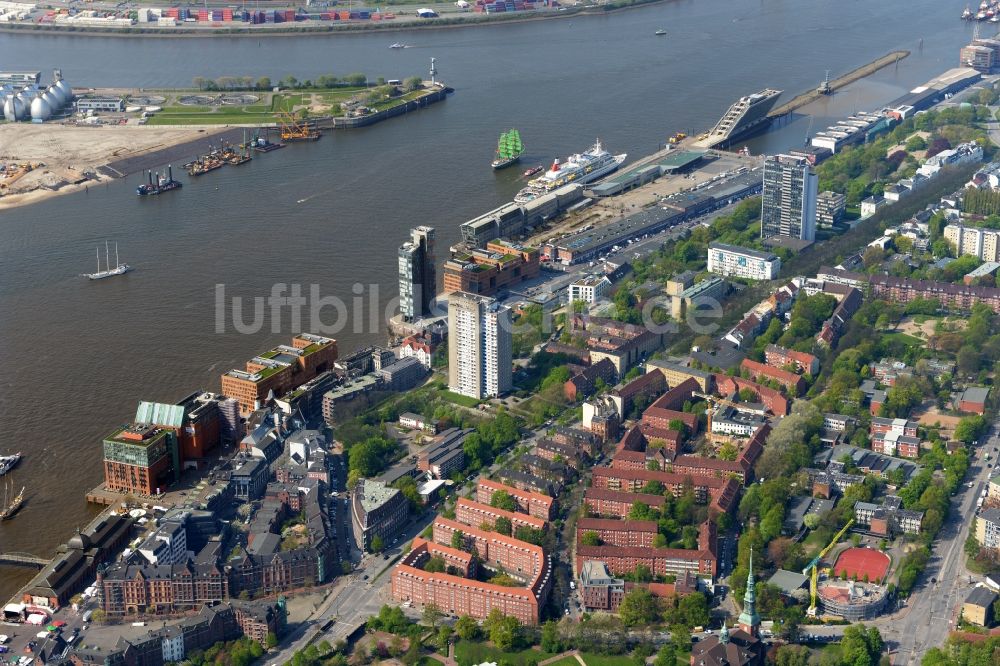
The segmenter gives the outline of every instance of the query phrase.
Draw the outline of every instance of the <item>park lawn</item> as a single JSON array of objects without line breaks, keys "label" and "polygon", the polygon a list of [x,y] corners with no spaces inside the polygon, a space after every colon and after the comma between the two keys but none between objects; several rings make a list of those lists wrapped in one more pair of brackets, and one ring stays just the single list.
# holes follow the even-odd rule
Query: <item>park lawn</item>
[{"label": "park lawn", "polygon": [[504,652],[489,644],[460,640],[455,646],[455,658],[460,666],[470,666],[487,662],[506,662],[514,666],[526,666],[529,660],[536,663],[555,655],[531,648],[516,652]]},{"label": "park lawn", "polygon": [[627,655],[603,655],[588,653],[580,653],[587,666],[622,666],[631,663],[631,658]]},{"label": "park lawn", "polygon": [[480,404],[480,400],[471,397],[458,394],[454,392],[445,390],[440,392],[440,396],[445,400],[454,404],[461,406],[473,408]]},{"label": "park lawn", "polygon": [[278,122],[273,114],[247,114],[239,116],[228,115],[202,114],[200,115],[177,115],[155,116],[149,119],[147,124],[152,126],[177,125],[212,125],[235,124],[273,124]]},{"label": "park lawn", "polygon": [[377,111],[386,110],[423,96],[429,92],[425,90],[418,90],[409,92],[394,98],[373,103],[367,106]]},{"label": "park lawn", "polygon": [[819,552],[826,544],[821,540],[821,536],[817,531],[813,531],[802,541],[804,555],[813,555]]},{"label": "park lawn", "polygon": [[909,346],[923,346],[925,342],[917,337],[904,333],[892,333],[883,335],[883,341],[896,341]]},{"label": "park lawn", "polygon": [[[314,102],[331,106],[329,113],[339,116],[338,105],[352,98],[365,89],[357,87],[309,90],[272,94],[270,104],[260,103],[241,106],[197,106],[173,105],[166,106],[148,120],[148,125],[200,125],[277,123],[282,114],[291,112],[297,108],[305,107]],[[376,111],[388,109],[424,95],[428,91],[420,90],[403,94],[399,97],[369,105]]]}]

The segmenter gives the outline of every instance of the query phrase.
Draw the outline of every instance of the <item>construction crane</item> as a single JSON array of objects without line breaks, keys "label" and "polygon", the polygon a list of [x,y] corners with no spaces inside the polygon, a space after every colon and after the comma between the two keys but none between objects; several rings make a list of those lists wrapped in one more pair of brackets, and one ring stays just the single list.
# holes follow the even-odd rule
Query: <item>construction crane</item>
[{"label": "construction crane", "polygon": [[815,617],[817,613],[818,564],[854,523],[854,519],[850,519],[844,527],[837,533],[826,547],[803,569],[802,574],[810,576],[810,588],[811,602],[810,606],[807,610],[807,616]]},{"label": "construction crane", "polygon": [[712,435],[712,416],[714,407],[716,404],[739,409],[739,403],[705,393],[695,391],[691,394],[704,399],[710,404],[706,410],[707,424],[707,434]]},{"label": "construction crane", "polygon": [[298,141],[314,141],[319,139],[321,135],[320,131],[316,129],[308,122],[300,123],[287,111],[282,111],[281,113],[284,120],[281,122],[280,131],[281,140],[293,142]]}]

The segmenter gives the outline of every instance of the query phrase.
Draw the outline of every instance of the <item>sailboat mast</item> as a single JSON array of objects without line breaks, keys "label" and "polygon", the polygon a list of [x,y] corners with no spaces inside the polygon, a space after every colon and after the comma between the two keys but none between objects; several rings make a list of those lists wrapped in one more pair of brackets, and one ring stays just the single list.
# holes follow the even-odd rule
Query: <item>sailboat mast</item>
[{"label": "sailboat mast", "polygon": [[118,249],[118,245],[116,241],[116,268],[120,266],[121,265],[119,260]]},{"label": "sailboat mast", "polygon": [[106,248],[106,269],[110,271],[109,250],[109,246],[108,241],[105,242]]},{"label": "sailboat mast", "polygon": [[99,247],[95,248],[97,259],[97,271],[99,274],[100,270],[99,253],[99,252]]}]

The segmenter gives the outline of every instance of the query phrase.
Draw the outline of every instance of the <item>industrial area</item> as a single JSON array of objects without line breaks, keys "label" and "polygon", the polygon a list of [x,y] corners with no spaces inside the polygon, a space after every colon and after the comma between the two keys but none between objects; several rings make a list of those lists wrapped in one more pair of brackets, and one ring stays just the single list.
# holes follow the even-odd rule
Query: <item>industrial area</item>
[{"label": "industrial area", "polygon": [[[89,184],[120,178],[172,162],[182,163],[190,176],[202,175],[228,164],[234,166],[251,161],[253,154],[270,152],[291,143],[317,141],[326,130],[362,127],[421,108],[445,98],[452,90],[436,80],[436,66],[431,58],[430,79],[382,80],[315,91],[289,91],[276,87],[250,92],[251,83],[235,81],[236,88],[226,92],[72,88],[57,68],[47,84],[39,71],[0,72],[0,105],[7,123],[0,123],[0,146],[7,147],[0,155],[0,208],[32,203],[53,195],[85,189]],[[17,140],[3,141],[9,135]]]}]

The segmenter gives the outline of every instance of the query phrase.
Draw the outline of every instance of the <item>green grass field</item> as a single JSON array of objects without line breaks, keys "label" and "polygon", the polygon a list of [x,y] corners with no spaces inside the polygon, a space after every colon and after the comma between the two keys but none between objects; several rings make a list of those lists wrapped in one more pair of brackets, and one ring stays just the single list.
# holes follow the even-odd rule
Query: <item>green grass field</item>
[{"label": "green grass field", "polygon": [[517,652],[505,652],[485,643],[477,643],[461,640],[455,646],[455,658],[460,666],[470,666],[487,662],[506,662],[514,666],[526,666],[529,661],[536,663],[555,655],[533,649],[529,649]]},{"label": "green grass field", "polygon": [[602,655],[586,653],[580,654],[587,666],[622,666],[633,663],[631,659],[628,655]]},{"label": "green grass field", "polygon": [[909,346],[922,346],[926,343],[919,338],[903,333],[891,333],[883,336],[883,341],[896,341]]},{"label": "green grass field", "polygon": [[[148,125],[206,125],[229,124],[260,124],[280,122],[282,112],[292,113],[301,108],[314,103],[332,107],[323,114],[340,115],[340,104],[347,101],[365,89],[361,87],[298,91],[272,94],[268,104],[266,95],[261,103],[239,106],[188,106],[177,104],[169,104],[148,120]],[[404,94],[397,98],[376,103],[371,107],[378,111],[384,110],[422,96],[423,90]]]},{"label": "green grass field", "polygon": [[444,390],[439,395],[444,399],[455,404],[466,407],[475,407],[481,402],[477,399]]}]

